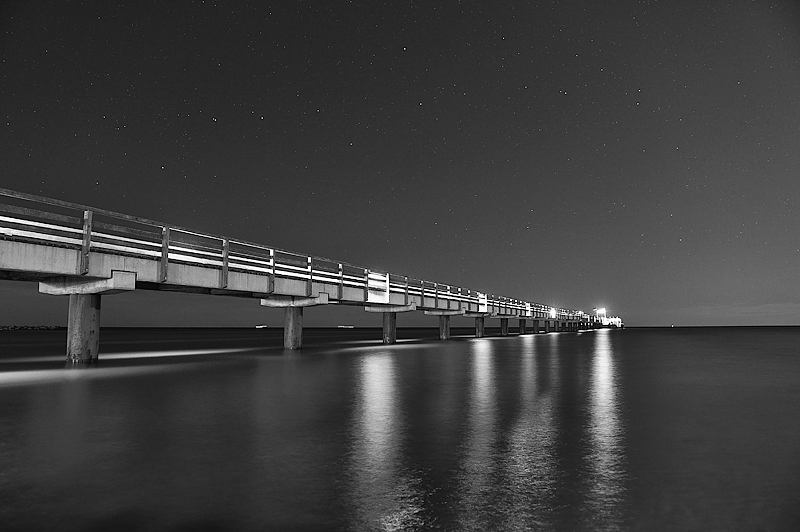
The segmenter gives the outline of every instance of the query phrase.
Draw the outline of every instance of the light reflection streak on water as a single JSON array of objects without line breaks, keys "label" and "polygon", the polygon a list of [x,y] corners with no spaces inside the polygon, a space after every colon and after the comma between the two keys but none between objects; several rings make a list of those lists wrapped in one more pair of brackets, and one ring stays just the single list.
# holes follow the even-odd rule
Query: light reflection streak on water
[{"label": "light reflection streak on water", "polygon": [[589,459],[590,481],[590,493],[587,503],[594,522],[600,524],[606,529],[622,529],[620,503],[624,498],[624,446],[622,430],[620,426],[615,365],[609,330],[598,330],[595,334],[595,339],[590,397],[590,412],[589,435],[592,447]]},{"label": "light reflection streak on water", "polygon": [[[264,350],[261,348],[223,348],[221,349],[200,349],[178,350],[138,351],[132,352],[110,353],[100,353],[99,358],[101,363],[104,360],[116,360],[171,357],[196,356],[214,354],[229,354]],[[39,356],[35,357],[20,357],[0,359],[0,363],[33,363],[56,362],[66,362],[66,356]]]},{"label": "light reflection streak on water", "polygon": [[481,339],[468,343],[472,349],[471,385],[468,418],[468,433],[465,444],[463,463],[463,472],[459,482],[460,530],[486,530],[490,523],[484,522],[490,513],[491,500],[487,500],[486,495],[492,492],[491,478],[496,460],[493,448],[496,438],[496,396],[492,346],[495,339]]},{"label": "light reflection streak on water", "polygon": [[[154,366],[120,367],[100,367],[45,369],[13,371],[0,371],[0,386],[39,384],[87,379],[117,377],[144,374],[161,373],[175,369],[164,365]],[[150,351],[120,353],[100,354],[100,364],[105,360],[117,360],[197,356],[213,354],[232,354],[261,350],[257,348],[242,348],[240,349],[206,349]],[[5,359],[2,363],[13,363],[66,362],[65,357],[35,357],[37,358]]]},{"label": "light reflection streak on water", "polygon": [[532,335],[519,338],[523,344],[520,373],[520,412],[510,432],[506,474],[510,492],[508,496],[510,507],[505,513],[506,522],[502,528],[512,530],[529,528],[534,524],[537,530],[549,529],[552,520],[553,500],[557,486],[557,476],[556,460],[554,456],[556,431],[554,421],[554,405],[552,390],[543,392],[538,385],[536,342]]},{"label": "light reflection streak on water", "polygon": [[358,530],[376,530],[393,531],[419,527],[423,525],[421,513],[421,497],[417,486],[420,480],[411,478],[402,470],[400,462],[403,425],[397,405],[397,397],[394,355],[388,352],[365,355],[360,361],[358,390],[353,440],[354,446],[352,465],[354,476],[354,499],[357,514]]}]

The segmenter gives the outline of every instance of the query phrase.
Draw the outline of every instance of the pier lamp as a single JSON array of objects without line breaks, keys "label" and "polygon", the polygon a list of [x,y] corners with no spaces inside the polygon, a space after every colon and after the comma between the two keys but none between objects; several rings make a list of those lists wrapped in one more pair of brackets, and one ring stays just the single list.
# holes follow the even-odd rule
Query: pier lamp
[{"label": "pier lamp", "polygon": [[550,318],[554,319],[557,317],[557,313],[556,309],[551,307],[550,310]]}]

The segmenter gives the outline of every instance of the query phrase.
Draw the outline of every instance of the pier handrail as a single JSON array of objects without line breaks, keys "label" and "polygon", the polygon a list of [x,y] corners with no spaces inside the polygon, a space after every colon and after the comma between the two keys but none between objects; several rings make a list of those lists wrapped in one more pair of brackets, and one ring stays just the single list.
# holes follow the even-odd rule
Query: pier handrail
[{"label": "pier handrail", "polygon": [[[488,305],[520,313],[527,317],[544,317],[573,318],[590,316],[580,310],[557,308],[544,304],[506,297],[457,286],[409,277],[378,269],[372,269],[337,260],[285,250],[246,240],[191,229],[172,224],[51,198],[0,188],[0,195],[27,205],[0,204],[0,239],[46,241],[50,245],[81,249],[86,257],[92,251],[125,255],[143,256],[162,261],[163,267],[172,262],[183,262],[200,266],[219,268],[223,277],[231,270],[311,281],[317,280],[360,289],[377,294],[405,293],[407,298],[411,295],[478,304],[484,297]],[[60,213],[48,206],[67,210],[70,214]],[[125,223],[138,225],[144,227],[130,227]],[[100,221],[98,217],[107,218],[111,221]],[[17,217],[3,216],[4,212]]]}]

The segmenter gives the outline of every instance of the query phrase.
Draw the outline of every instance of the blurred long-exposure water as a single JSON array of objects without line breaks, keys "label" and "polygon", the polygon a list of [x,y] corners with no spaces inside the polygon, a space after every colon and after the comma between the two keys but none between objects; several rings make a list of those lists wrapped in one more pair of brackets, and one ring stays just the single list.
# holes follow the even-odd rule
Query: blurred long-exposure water
[{"label": "blurred long-exposure water", "polygon": [[302,352],[283,351],[280,329],[103,329],[99,366],[77,371],[64,368],[65,331],[0,331],[0,529],[5,530],[395,530],[800,530],[800,328],[670,328],[614,330],[477,338],[464,334],[447,341],[436,340],[436,330],[399,330],[399,343],[382,346],[380,330],[307,330]]}]

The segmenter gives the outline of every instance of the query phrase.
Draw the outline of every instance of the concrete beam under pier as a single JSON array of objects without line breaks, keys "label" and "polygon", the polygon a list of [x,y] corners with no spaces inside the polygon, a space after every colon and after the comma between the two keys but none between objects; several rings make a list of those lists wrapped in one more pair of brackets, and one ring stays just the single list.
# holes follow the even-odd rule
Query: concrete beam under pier
[{"label": "concrete beam under pier", "polygon": [[273,308],[285,308],[284,325],[284,348],[293,350],[302,348],[303,310],[305,307],[328,304],[328,293],[322,293],[317,296],[312,297],[290,296],[277,295],[262,299],[260,305]]},{"label": "concrete beam under pier", "polygon": [[465,315],[467,311],[463,310],[425,310],[424,315],[432,315],[439,316],[439,340],[446,340],[450,338],[450,317],[454,315]]},{"label": "concrete beam under pier", "polygon": [[135,290],[137,273],[120,271],[112,271],[112,278],[93,278],[64,276],[45,279],[39,282],[39,293],[51,295],[77,295],[100,294],[115,294]]},{"label": "concrete beam under pier", "polygon": [[379,312],[383,314],[383,344],[390,345],[396,343],[396,318],[397,312],[406,312],[416,310],[416,304],[413,303],[408,305],[369,305],[364,307],[366,312]]},{"label": "concrete beam under pier", "polygon": [[49,278],[39,282],[39,292],[51,295],[69,295],[66,359],[68,366],[91,364],[98,361],[99,351],[101,295],[121,293],[134,290],[137,274],[132,272],[112,271],[112,278],[61,277]]},{"label": "concrete beam under pier", "polygon": [[475,338],[483,338],[485,335],[485,318],[492,315],[489,313],[472,312],[468,312],[463,315],[466,317],[473,317],[475,320]]},{"label": "concrete beam under pier", "polygon": [[264,306],[274,308],[303,307],[329,304],[328,293],[322,293],[314,297],[274,295],[261,299],[261,305]]}]

